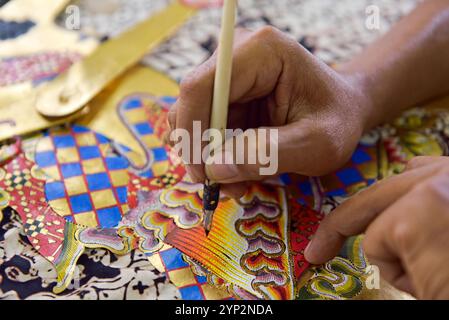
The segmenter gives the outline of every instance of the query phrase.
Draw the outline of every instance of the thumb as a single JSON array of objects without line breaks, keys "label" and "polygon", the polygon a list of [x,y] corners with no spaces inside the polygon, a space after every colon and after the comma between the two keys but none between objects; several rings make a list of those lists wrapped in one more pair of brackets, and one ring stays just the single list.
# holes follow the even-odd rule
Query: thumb
[{"label": "thumb", "polygon": [[[304,118],[296,122],[279,127],[252,129],[236,134],[231,138],[226,140],[225,145],[215,149],[214,155],[206,161],[205,171],[208,178],[215,182],[230,183],[261,180],[284,173],[295,173],[308,176],[322,176],[336,169],[346,161],[345,155],[350,148],[344,143],[344,139],[338,139],[339,133],[329,130],[329,125],[324,121]],[[328,157],[333,157],[332,162]]]}]

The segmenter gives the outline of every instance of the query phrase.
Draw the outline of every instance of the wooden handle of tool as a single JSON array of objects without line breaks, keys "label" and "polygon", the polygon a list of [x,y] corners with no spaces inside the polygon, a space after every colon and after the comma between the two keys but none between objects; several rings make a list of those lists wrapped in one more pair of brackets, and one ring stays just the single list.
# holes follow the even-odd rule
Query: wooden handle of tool
[{"label": "wooden handle of tool", "polygon": [[236,16],[237,0],[225,0],[222,18],[222,23],[220,39],[218,50],[217,66],[215,78],[211,116],[210,128],[217,129],[222,132],[223,141],[214,141],[213,148],[217,147],[224,142],[225,136],[225,130],[227,126],[227,122],[229,102],[232,68],[232,59],[234,35],[234,31]]}]

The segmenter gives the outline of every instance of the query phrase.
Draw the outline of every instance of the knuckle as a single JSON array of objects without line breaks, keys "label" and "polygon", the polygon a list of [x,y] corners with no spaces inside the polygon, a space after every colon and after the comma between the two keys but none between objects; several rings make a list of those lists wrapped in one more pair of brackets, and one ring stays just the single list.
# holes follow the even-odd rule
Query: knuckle
[{"label": "knuckle", "polygon": [[[302,121],[299,134],[294,136],[292,143],[294,145],[301,146],[307,153],[304,163],[297,162],[296,165],[299,173],[309,176],[316,176],[318,177],[326,175],[337,169],[343,165],[346,159],[342,159],[342,152],[341,145],[339,142],[327,127],[328,126],[313,119]],[[329,161],[329,158],[323,156],[323,154],[332,155],[332,161]],[[306,143],[305,145],[304,141],[309,141],[314,143]],[[319,146],[319,148],[312,147],[314,146],[312,145]]]},{"label": "knuckle", "polygon": [[337,130],[331,126],[327,125],[321,125],[316,128],[315,134],[317,137],[317,139],[322,139],[321,143],[323,143],[326,148],[330,153],[330,154],[334,155],[338,158],[342,157],[343,153],[343,147],[341,139],[335,138],[341,135]]},{"label": "knuckle", "polygon": [[[426,199],[427,202],[445,208],[449,208],[449,173],[447,172],[444,174],[439,174],[415,185],[410,192],[407,197],[419,199]],[[414,211],[412,217],[408,214],[405,218],[404,215],[398,215],[395,220],[391,235],[394,243],[396,243],[404,252],[408,251],[415,241],[417,234],[422,231],[422,227],[418,221],[422,221],[422,217],[418,215],[425,215],[428,219],[430,213],[435,213],[435,211],[430,212],[421,210]]]},{"label": "knuckle", "polygon": [[189,72],[183,79],[180,84],[180,89],[181,95],[185,96],[189,96],[190,95],[195,94],[196,91],[201,84],[201,76],[199,75],[197,70],[192,70],[194,71]]},{"label": "knuckle", "polygon": [[273,41],[278,39],[281,32],[279,30],[272,26],[264,26],[253,33],[253,37],[252,35],[253,40],[258,41],[256,42],[263,41]]},{"label": "knuckle", "polygon": [[416,227],[414,224],[413,219],[402,219],[396,223],[392,229],[392,234],[391,234],[393,242],[397,244],[399,248],[402,248],[404,252],[408,252],[409,247],[413,243],[416,236]]},{"label": "knuckle", "polygon": [[[329,173],[332,171],[337,169],[343,165],[350,158],[351,154],[348,152],[346,152],[341,140],[335,138],[336,136],[332,131],[325,127],[319,126],[312,128],[310,133],[314,141],[317,141],[317,144],[321,146],[321,150],[326,150],[326,154],[333,155],[333,161],[324,161],[319,165],[320,170],[314,173],[320,175],[324,175]],[[318,153],[316,157],[318,159],[322,158]]]},{"label": "knuckle", "polygon": [[[329,154],[334,155],[336,156],[336,160],[341,161],[340,159],[343,158],[343,154],[341,145],[332,137],[327,136],[325,141],[327,150],[329,151]],[[347,160],[346,159],[346,157],[344,157],[343,161]]]},{"label": "knuckle", "polygon": [[318,232],[321,234],[330,234],[334,233],[334,229],[333,227],[334,223],[333,221],[335,217],[335,213],[333,212],[326,217],[320,222],[319,227],[317,231]]},{"label": "knuckle", "polygon": [[442,168],[437,175],[434,176],[418,184],[413,188],[413,192],[419,195],[425,195],[434,199],[432,200],[445,205],[449,205],[449,168]]},{"label": "knuckle", "polygon": [[200,183],[204,182],[205,177],[204,174],[204,167],[202,166],[187,164],[185,167],[187,174],[192,182],[195,183]]},{"label": "knuckle", "polygon": [[170,130],[174,130],[176,127],[176,121],[177,113],[176,109],[171,109],[173,110],[170,110],[167,116],[167,121]]},{"label": "knuckle", "polygon": [[210,88],[212,86],[213,76],[215,68],[215,60],[208,60],[201,65],[195,69],[191,71],[184,77],[180,83],[180,98],[191,98],[193,97],[198,98],[202,97],[196,97]]},{"label": "knuckle", "polygon": [[255,180],[257,180],[262,177],[260,177],[259,167],[256,165],[251,164],[249,165],[243,165],[239,167],[239,171],[240,171],[242,176],[248,179]]},{"label": "knuckle", "polygon": [[175,141],[171,139],[171,135],[172,131],[171,130],[163,134],[162,139],[163,143],[171,147],[174,147],[175,143]]},{"label": "knuckle", "polygon": [[422,166],[423,162],[427,160],[429,158],[425,156],[418,156],[409,160],[406,165],[406,170],[412,170],[417,168],[421,166]]},{"label": "knuckle", "polygon": [[426,166],[431,166],[438,167],[442,169],[446,168],[449,169],[449,157],[445,156],[416,156],[408,161],[406,165],[406,171],[412,170],[415,169]]}]

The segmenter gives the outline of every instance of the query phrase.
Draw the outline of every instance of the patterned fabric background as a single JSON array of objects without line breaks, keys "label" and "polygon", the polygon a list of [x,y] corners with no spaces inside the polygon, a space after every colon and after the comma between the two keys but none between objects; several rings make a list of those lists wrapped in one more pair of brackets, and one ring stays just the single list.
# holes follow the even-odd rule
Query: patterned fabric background
[{"label": "patterned fabric background", "polygon": [[44,258],[36,252],[28,241],[22,227],[20,217],[10,209],[4,211],[4,218],[0,225],[0,299],[53,299],[57,298],[72,299],[179,299],[180,295],[176,288],[169,283],[165,275],[161,274],[149,264],[146,256],[136,251],[128,255],[118,257],[107,250],[89,250],[78,262],[78,278],[73,283],[72,289],[66,290],[63,295],[57,296],[51,292],[56,280],[56,272],[51,264]]},{"label": "patterned fabric background", "polygon": [[[290,34],[327,63],[331,64],[340,62],[348,59],[388,30],[397,21],[412,10],[420,0],[282,0],[278,1],[266,0],[239,0],[239,9],[238,26],[253,29],[270,24]],[[220,9],[215,7],[203,9],[184,26],[175,36],[146,57],[142,62],[167,74],[176,80],[180,80],[193,68],[208,58],[216,47],[220,24]],[[170,0],[110,0],[106,1],[80,0],[73,3],[81,7],[81,32],[103,39],[116,36],[134,24],[157,12],[171,2]],[[365,26],[366,8],[371,5],[378,6],[381,14],[380,30],[368,30]],[[59,18],[59,23],[63,25],[64,13]]]},{"label": "patterned fabric background", "polygon": [[[35,252],[24,234],[20,218],[10,210],[5,210],[0,227],[0,299],[34,299],[38,298],[89,299],[180,299],[181,295],[168,279],[149,264],[146,256],[136,252],[120,257],[104,250],[91,250],[80,259],[78,282],[76,287],[56,297],[51,291],[56,278],[56,274],[49,262]],[[289,33],[327,63],[332,64],[346,60],[389,29],[397,20],[412,10],[419,0],[285,0],[278,1],[265,0],[240,0],[239,26],[250,28],[271,24]],[[175,80],[179,80],[196,65],[207,59],[216,47],[220,13],[215,7],[201,11],[172,38],[146,57],[142,62],[167,74]],[[81,0],[76,2],[81,8],[81,33],[94,36],[101,40],[114,36],[167,5],[171,1],[165,0]],[[370,31],[365,28],[365,8],[370,4],[379,5],[382,14],[380,31]],[[64,14],[60,15],[57,22],[62,26]],[[0,0],[0,6],[8,1]]]},{"label": "patterned fabric background", "polygon": [[[278,1],[266,0],[239,0],[238,26],[253,29],[270,24],[288,33],[314,52],[319,57],[329,64],[337,63],[348,59],[389,29],[394,23],[413,9],[419,0],[282,0]],[[220,9],[212,8],[201,12],[179,31],[175,37],[160,47],[153,53],[144,59],[145,63],[169,75],[176,80],[180,80],[189,71],[195,66],[207,59],[216,47],[220,21]],[[371,5],[376,5],[381,9],[380,30],[369,31],[365,26],[366,8]]]}]

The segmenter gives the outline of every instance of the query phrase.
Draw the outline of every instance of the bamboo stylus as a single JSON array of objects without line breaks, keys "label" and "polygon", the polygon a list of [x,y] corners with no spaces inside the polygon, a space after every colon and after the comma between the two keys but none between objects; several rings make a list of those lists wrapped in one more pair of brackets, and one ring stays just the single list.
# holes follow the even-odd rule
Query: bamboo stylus
[{"label": "bamboo stylus", "polygon": [[[213,99],[210,124],[210,128],[220,130],[222,139],[221,141],[213,141],[209,146],[213,150],[225,142],[225,132],[227,124],[230,90],[232,67],[232,58],[234,35],[234,31],[236,16],[237,0],[225,0],[222,16],[222,22],[221,31],[218,49],[217,63],[214,86]],[[218,205],[220,194],[220,185],[207,179],[204,185],[203,199],[204,215],[204,225],[207,236],[211,228],[213,215]]]}]

